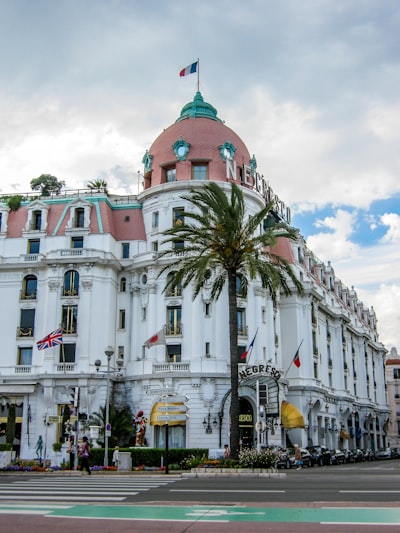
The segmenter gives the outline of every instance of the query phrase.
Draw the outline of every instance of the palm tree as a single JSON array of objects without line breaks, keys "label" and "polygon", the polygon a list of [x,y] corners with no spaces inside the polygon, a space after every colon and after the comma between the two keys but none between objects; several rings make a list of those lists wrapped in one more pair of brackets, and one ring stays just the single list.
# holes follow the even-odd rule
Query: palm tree
[{"label": "palm tree", "polygon": [[[118,408],[111,404],[109,408],[109,420],[112,430],[111,436],[109,439],[110,448],[116,445],[124,445],[129,444],[129,440],[132,438],[135,428],[134,429],[133,416],[129,406]],[[98,412],[92,413],[90,417],[90,424],[101,426],[101,432],[104,437],[104,431],[106,416],[106,410],[105,406],[101,406]]]},{"label": "palm tree", "polygon": [[90,181],[87,183],[87,187],[92,190],[94,189],[101,190],[99,189],[104,189],[104,192],[107,193],[107,185],[108,187],[107,181],[103,179],[97,178],[97,179]]},{"label": "palm tree", "polygon": [[[273,204],[268,204],[255,214],[249,216],[247,212],[242,189],[232,182],[229,198],[221,186],[214,182],[210,182],[182,196],[196,209],[183,213],[178,224],[162,233],[168,238],[163,243],[172,243],[172,250],[163,251],[159,257],[171,257],[175,259],[161,270],[160,276],[166,271],[170,271],[164,291],[177,286],[187,287],[192,282],[194,300],[205,283],[211,279],[211,299],[217,301],[226,282],[228,286],[231,397],[230,416],[231,423],[230,446],[232,458],[237,458],[239,451],[239,392],[237,340],[238,334],[237,307],[237,284],[240,280],[240,292],[243,297],[247,294],[248,280],[259,279],[263,288],[267,289],[273,301],[276,302],[277,292],[281,289],[285,295],[291,294],[293,285],[298,292],[302,293],[302,286],[288,262],[273,251],[279,238],[297,240],[298,232],[282,222],[266,225],[265,221],[271,221]],[[175,243],[179,248],[179,257],[176,257]]]}]

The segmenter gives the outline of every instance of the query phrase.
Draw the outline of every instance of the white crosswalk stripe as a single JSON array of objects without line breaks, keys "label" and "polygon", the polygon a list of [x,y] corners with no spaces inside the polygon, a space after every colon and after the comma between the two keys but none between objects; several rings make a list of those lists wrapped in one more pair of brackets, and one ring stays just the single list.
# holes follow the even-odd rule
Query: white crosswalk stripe
[{"label": "white crosswalk stripe", "polygon": [[0,501],[29,501],[78,502],[120,502],[141,492],[172,483],[177,479],[150,476],[137,478],[133,477],[105,476],[84,476],[86,477],[50,478],[16,480],[10,483],[6,483],[0,480]]}]

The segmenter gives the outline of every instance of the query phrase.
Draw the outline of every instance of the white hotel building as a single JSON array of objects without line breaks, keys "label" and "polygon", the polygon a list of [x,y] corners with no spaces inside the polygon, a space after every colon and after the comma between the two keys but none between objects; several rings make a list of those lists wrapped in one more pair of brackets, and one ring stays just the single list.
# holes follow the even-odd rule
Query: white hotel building
[{"label": "white hotel building", "polygon": [[[219,120],[216,110],[197,93],[193,101],[184,106],[178,120],[162,132],[145,154],[143,191],[137,195],[115,196],[102,190],[64,191],[57,196],[35,198],[28,194],[18,211],[10,211],[5,200],[0,205],[0,319],[1,343],[0,368],[0,443],[4,438],[10,405],[16,405],[16,445],[22,458],[34,458],[38,436],[45,438],[49,450],[62,432],[61,416],[65,405],[71,403],[72,387],[80,387],[80,412],[90,414],[106,404],[107,376],[110,384],[110,401],[117,406],[130,405],[133,413],[142,410],[148,419],[146,445],[163,447],[165,434],[165,394],[171,407],[169,426],[170,447],[194,447],[219,448],[229,441],[229,399],[230,383],[227,293],[212,303],[207,286],[193,302],[190,289],[164,293],[166,278],[158,276],[167,259],[157,257],[163,248],[161,232],[172,226],[186,206],[181,196],[208,180],[216,181],[228,191],[233,178],[243,189],[249,214],[260,210],[271,191],[257,173],[256,162],[238,135]],[[257,333],[248,366],[241,364],[240,423],[243,445],[298,443],[302,445],[324,444],[331,448],[378,448],[385,445],[389,412],[385,384],[385,347],[379,342],[375,312],[360,302],[354,289],[344,286],[330,265],[319,261],[301,238],[297,243],[281,242],[279,251],[291,262],[306,292],[281,298],[276,307],[258,282],[250,283],[247,299],[238,298],[238,358]],[[62,324],[64,345],[39,351],[35,343]],[[111,374],[96,371],[95,361],[101,359],[106,371],[105,347],[112,346]],[[144,341],[163,328],[167,344],[144,348]],[[290,210],[276,198],[277,211],[284,218],[290,218]],[[294,354],[300,345],[300,368],[292,364]]]}]

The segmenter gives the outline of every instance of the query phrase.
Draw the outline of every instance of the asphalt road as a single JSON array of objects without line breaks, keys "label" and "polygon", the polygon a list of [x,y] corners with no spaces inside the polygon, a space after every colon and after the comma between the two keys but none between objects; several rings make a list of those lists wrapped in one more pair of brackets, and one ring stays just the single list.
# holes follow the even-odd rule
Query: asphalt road
[{"label": "asphalt road", "polygon": [[237,478],[216,477],[212,478],[184,478],[171,485],[155,488],[145,493],[138,494],[133,500],[137,503],[173,502],[192,503],[236,504],[247,503],[253,504],[278,503],[353,502],[400,503],[400,460],[367,462],[366,463],[305,468],[299,471],[295,469],[278,471],[286,475],[280,478],[262,478],[240,477],[240,484]]},{"label": "asphalt road", "polygon": [[[392,460],[351,465],[329,466],[280,471],[285,476],[278,478],[235,477],[198,477],[156,476],[152,478],[136,476],[84,476],[73,479],[53,473],[47,477],[29,474],[15,475],[0,475],[0,532],[15,533],[28,530],[33,533],[45,530],[50,533],[72,528],[75,533],[108,533],[116,530],[120,533],[142,531],[157,533],[168,529],[169,533],[211,533],[215,532],[246,533],[272,532],[301,533],[375,533],[385,526],[385,531],[400,531],[400,460]],[[82,502],[62,499],[73,485]],[[132,483],[143,484],[143,490],[130,489]],[[101,501],[108,495],[115,498],[115,502]],[[49,500],[58,494],[60,498],[58,502]],[[32,501],[24,500],[31,493]],[[92,495],[84,500],[90,489]]]}]

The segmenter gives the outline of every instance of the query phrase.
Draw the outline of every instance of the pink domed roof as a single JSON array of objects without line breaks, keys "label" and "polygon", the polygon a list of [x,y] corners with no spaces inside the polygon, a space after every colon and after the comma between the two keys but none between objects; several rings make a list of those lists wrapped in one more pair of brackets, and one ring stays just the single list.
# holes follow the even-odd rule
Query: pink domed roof
[{"label": "pink domed roof", "polygon": [[216,109],[204,101],[199,91],[193,101],[185,105],[177,121],[163,131],[153,143],[143,160],[145,164],[145,189],[167,182],[167,169],[175,169],[174,181],[191,180],[193,166],[202,165],[208,167],[207,179],[214,181],[227,181],[226,157],[234,160],[237,167],[249,166],[250,156],[246,146],[237,134],[223,123],[217,116]]}]

